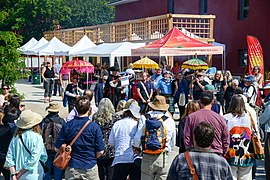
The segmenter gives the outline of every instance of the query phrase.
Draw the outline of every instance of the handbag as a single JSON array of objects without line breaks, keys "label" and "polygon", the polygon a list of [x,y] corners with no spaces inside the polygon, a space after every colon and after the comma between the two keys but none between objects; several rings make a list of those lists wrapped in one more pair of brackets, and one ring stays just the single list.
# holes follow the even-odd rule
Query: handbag
[{"label": "handbag", "polygon": [[187,162],[190,172],[193,177],[194,180],[199,180],[198,176],[197,175],[196,171],[192,163],[191,157],[190,156],[189,151],[185,151],[187,152],[184,152],[185,158]]},{"label": "handbag", "polygon": [[72,146],[81,134],[83,131],[88,125],[91,121],[89,119],[84,125],[82,128],[74,138],[72,141],[69,145],[65,144],[62,144],[62,145],[58,153],[57,153],[53,162],[54,166],[55,166],[62,170],[65,170],[68,166],[71,159]]},{"label": "handbag", "polygon": [[179,106],[185,106],[186,98],[184,93],[182,93],[184,92],[180,93],[179,100],[178,102]]},{"label": "handbag", "polygon": [[249,115],[251,123],[252,131],[251,140],[253,147],[255,159],[263,159],[264,157],[264,150],[261,143],[260,139],[258,137],[258,133],[255,127],[255,124],[253,119],[250,113]]},{"label": "handbag", "polygon": [[[49,171],[49,169],[45,164],[45,163],[40,160],[39,161],[43,169],[45,174]],[[30,151],[26,146],[22,138],[22,136],[19,136],[20,139],[24,147],[29,154],[32,155]]]}]

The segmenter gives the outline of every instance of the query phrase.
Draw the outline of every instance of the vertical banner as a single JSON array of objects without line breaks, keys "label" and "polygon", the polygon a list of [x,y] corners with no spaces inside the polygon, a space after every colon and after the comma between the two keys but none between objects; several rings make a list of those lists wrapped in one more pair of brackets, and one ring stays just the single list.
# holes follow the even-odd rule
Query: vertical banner
[{"label": "vertical banner", "polygon": [[262,48],[257,38],[256,38],[252,36],[247,36],[248,52],[248,72],[250,75],[254,73],[252,71],[254,66],[259,66],[261,68],[261,72],[264,79],[264,68],[263,53]]}]

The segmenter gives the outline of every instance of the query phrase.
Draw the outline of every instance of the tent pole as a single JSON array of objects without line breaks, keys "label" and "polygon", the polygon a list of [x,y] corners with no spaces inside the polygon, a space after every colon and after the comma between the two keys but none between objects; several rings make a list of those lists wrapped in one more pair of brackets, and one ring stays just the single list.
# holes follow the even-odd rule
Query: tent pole
[{"label": "tent pole", "polygon": [[87,88],[86,88],[88,91],[88,75],[89,75],[87,71],[87,83],[86,81]]}]

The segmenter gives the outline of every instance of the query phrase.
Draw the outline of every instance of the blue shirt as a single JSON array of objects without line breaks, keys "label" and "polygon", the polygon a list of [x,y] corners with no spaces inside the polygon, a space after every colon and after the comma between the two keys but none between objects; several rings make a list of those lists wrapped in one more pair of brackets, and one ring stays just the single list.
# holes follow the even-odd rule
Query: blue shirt
[{"label": "blue shirt", "polygon": [[186,98],[186,104],[188,101],[189,85],[187,80],[183,78],[180,83],[179,81],[178,84],[178,89],[175,94],[175,99],[177,103],[179,99],[181,93],[184,93]]},{"label": "blue shirt", "polygon": [[154,74],[155,75],[152,75],[151,79],[152,79],[155,92],[157,89],[157,87],[159,80],[163,78],[161,74]]},{"label": "blue shirt", "polygon": [[23,145],[22,141],[21,140],[18,136],[12,138],[9,147],[6,158],[6,166],[9,167],[15,166],[17,172],[23,168],[27,170],[26,173],[21,176],[20,179],[41,180],[43,179],[43,173],[44,175],[43,169],[40,162],[38,161],[40,160],[45,163],[47,161],[47,157],[48,157],[46,152],[45,145],[44,147],[42,136],[37,133],[32,131],[33,130],[27,130],[22,134],[22,138],[24,143],[27,148],[31,153],[31,155],[29,154]]},{"label": "blue shirt", "polygon": [[[103,140],[102,133],[100,128],[95,122],[91,122],[85,129],[79,137],[75,142],[72,147],[72,151],[71,155],[72,157],[69,164],[69,167],[74,168],[76,168],[86,170],[90,169],[96,165],[97,164],[96,153],[105,149],[103,142]],[[55,147],[59,149],[60,148],[62,144],[67,143],[65,144],[70,144],[79,131],[89,119],[88,117],[78,117],[76,116],[73,120],[66,123],[62,128],[58,137]]]},{"label": "blue shirt", "polygon": [[171,95],[172,93],[172,81],[170,78],[167,83],[163,77],[161,80],[160,79],[157,85],[157,89],[160,89],[161,90],[161,94],[164,95]]}]

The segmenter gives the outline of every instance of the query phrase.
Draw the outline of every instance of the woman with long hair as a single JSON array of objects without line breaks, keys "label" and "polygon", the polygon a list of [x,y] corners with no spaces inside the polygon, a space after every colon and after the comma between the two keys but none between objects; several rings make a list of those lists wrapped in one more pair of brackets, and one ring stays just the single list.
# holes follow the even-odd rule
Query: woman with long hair
[{"label": "woman with long hair", "polygon": [[196,101],[191,101],[187,103],[185,109],[183,116],[182,114],[178,125],[178,133],[176,137],[176,146],[180,147],[179,148],[179,154],[185,152],[184,137],[184,128],[186,119],[188,115],[194,112],[195,112],[200,109],[199,103]]},{"label": "woman with long hair", "polygon": [[258,66],[254,66],[253,71],[252,70],[254,77],[254,81],[255,79],[254,84],[257,88],[262,88],[263,78],[263,74],[261,72],[261,68]]},{"label": "woman with long hair", "polygon": [[228,152],[226,158],[230,165],[232,170],[233,178],[239,180],[252,180],[252,167],[254,162],[254,158],[251,154],[252,147],[251,140],[252,131],[251,124],[252,119],[250,115],[246,112],[245,104],[242,96],[237,94],[232,97],[231,103],[228,110],[228,114],[224,115],[224,117],[227,122],[229,132],[230,136],[230,143]]},{"label": "woman with long hair", "polygon": [[115,123],[112,128],[109,137],[109,144],[115,148],[115,150],[114,159],[112,165],[114,169],[113,176],[112,180],[126,180],[128,176],[132,180],[139,180],[141,175],[140,166],[137,166],[134,162],[134,155],[132,147],[132,141],[134,137],[137,130],[138,119],[140,118],[140,107],[134,103],[132,103],[129,107],[129,109],[124,111],[122,119],[116,122]]},{"label": "woman with long hair", "polygon": [[12,134],[14,133],[16,128],[15,123],[15,119],[16,121],[19,117],[21,113],[22,112],[20,111],[24,109],[21,109],[20,104],[21,100],[19,96],[17,95],[12,95],[10,99],[9,103],[4,109],[4,116],[2,121],[3,123],[4,124],[9,126],[11,130]]},{"label": "woman with long hair", "polygon": [[228,70],[227,69],[223,75],[223,78],[224,80],[227,84],[227,86],[231,86],[233,84],[231,84],[233,80],[233,77],[230,71]]},{"label": "woman with long hair", "polygon": [[216,100],[219,101],[222,107],[223,113],[224,111],[224,100],[223,98],[225,90],[226,92],[227,85],[226,81],[223,79],[223,75],[222,75],[221,71],[217,71],[215,75],[213,82],[212,80],[212,84],[215,88],[216,92],[215,96],[216,94]]},{"label": "woman with long hair", "polygon": [[29,179],[42,180],[44,175],[44,171],[41,163],[46,163],[47,157],[46,150],[44,146],[43,141],[41,134],[40,124],[42,120],[42,116],[30,110],[25,110],[27,111],[23,111],[20,117],[16,122],[17,129],[11,141],[9,146],[8,151],[6,158],[6,162],[5,166],[9,168],[12,180],[21,179]]},{"label": "woman with long hair", "polygon": [[100,102],[98,107],[98,111],[94,114],[92,120],[97,123],[100,127],[103,135],[103,141],[106,149],[104,155],[97,159],[97,163],[98,167],[99,175],[100,180],[106,180],[104,179],[111,180],[112,178],[113,170],[111,166],[114,158],[114,148],[111,147],[108,142],[110,132],[114,123],[114,119],[113,116],[115,112],[114,107],[111,101],[107,98],[103,98]]}]

